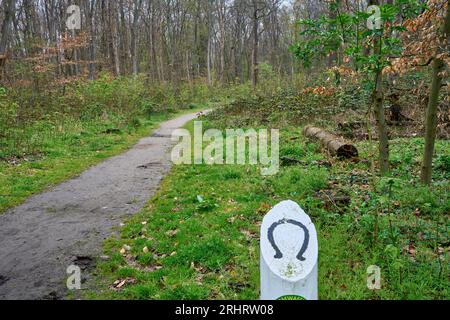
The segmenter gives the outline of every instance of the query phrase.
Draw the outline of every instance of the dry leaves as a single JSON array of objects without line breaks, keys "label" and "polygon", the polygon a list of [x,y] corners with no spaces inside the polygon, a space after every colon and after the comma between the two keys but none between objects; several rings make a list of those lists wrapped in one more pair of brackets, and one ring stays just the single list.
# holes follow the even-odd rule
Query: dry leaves
[{"label": "dry leaves", "polygon": [[270,204],[264,203],[263,202],[259,208],[258,208],[257,212],[260,214],[264,214],[264,215],[268,213],[271,209],[272,208]]},{"label": "dry leaves", "polygon": [[443,36],[442,28],[444,23],[444,15],[447,9],[448,1],[444,0],[429,0],[428,5],[429,9],[416,18],[405,21],[404,25],[408,32],[404,33],[403,40],[405,44],[405,49],[402,57],[391,60],[391,65],[385,69],[385,73],[389,73],[402,74],[411,70],[428,65],[434,57],[441,59],[449,65],[448,50],[448,43]]},{"label": "dry leaves", "polygon": [[242,229],[241,232],[243,234],[250,240],[251,239],[257,239],[259,238],[258,234],[257,234],[253,232],[248,230]]},{"label": "dry leaves", "polygon": [[302,93],[305,94],[311,93],[316,95],[325,96],[332,96],[336,93],[336,89],[332,87],[328,88],[327,88],[323,86],[319,86],[319,87],[312,88],[314,87],[309,87],[303,90]]},{"label": "dry leaves", "polygon": [[174,237],[177,233],[178,235],[179,229],[175,229],[177,230],[170,230],[165,233],[167,236],[172,237]]},{"label": "dry leaves", "polygon": [[111,289],[117,291],[122,289],[127,285],[131,284],[135,284],[137,281],[136,279],[132,278],[126,278],[124,279],[120,279],[116,280],[110,288]]},{"label": "dry leaves", "polygon": [[131,250],[131,247],[128,245],[122,245],[124,246],[120,249],[120,253],[123,255],[124,255]]}]

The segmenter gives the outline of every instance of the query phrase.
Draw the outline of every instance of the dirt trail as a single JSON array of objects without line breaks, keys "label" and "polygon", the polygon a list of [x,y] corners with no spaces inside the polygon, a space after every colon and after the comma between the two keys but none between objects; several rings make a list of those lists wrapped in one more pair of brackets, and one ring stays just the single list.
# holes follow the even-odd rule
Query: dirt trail
[{"label": "dirt trail", "polygon": [[82,173],[79,177],[63,183],[48,192],[32,197],[22,205],[12,209],[0,217],[0,299],[63,299],[67,293],[65,283],[67,267],[73,264],[79,265],[86,274],[95,263],[95,259],[101,254],[101,247],[104,240],[113,234],[113,228],[120,225],[122,221],[140,210],[156,191],[161,180],[170,168],[171,135],[173,130],[196,118],[197,114],[189,114],[164,123],[149,137],[143,139],[134,147],[126,153],[112,158]]}]

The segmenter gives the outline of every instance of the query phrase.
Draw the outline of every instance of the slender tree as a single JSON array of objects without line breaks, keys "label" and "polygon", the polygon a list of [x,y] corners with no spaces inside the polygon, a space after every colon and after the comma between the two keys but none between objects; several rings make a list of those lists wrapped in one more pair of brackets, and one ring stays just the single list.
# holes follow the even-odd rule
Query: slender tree
[{"label": "slender tree", "polygon": [[[435,145],[437,126],[437,110],[440,92],[444,76],[445,76],[444,70],[446,65],[444,60],[445,52],[432,57],[432,83],[430,91],[429,101],[427,110],[426,119],[425,147],[421,178],[424,184],[430,184],[432,180],[432,167]],[[445,20],[438,36],[439,42],[444,49],[445,47],[448,54],[448,42],[450,39],[450,7],[447,2],[447,8],[445,16]]]}]

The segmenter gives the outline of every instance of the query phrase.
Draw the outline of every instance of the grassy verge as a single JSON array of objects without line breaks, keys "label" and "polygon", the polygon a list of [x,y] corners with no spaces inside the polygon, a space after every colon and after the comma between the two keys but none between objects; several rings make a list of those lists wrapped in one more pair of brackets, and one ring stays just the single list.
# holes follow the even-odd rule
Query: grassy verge
[{"label": "grassy verge", "polygon": [[78,126],[65,125],[64,135],[50,135],[45,137],[39,155],[29,155],[17,162],[13,161],[0,161],[0,213],[13,206],[20,204],[31,195],[41,192],[47,188],[79,174],[87,168],[100,162],[109,157],[119,154],[134,144],[142,137],[148,135],[151,130],[157,127],[160,122],[187,113],[199,111],[208,107],[207,105],[192,109],[169,113],[155,113],[147,117],[137,117],[135,125],[111,130],[111,123],[82,123]]},{"label": "grassy verge", "polygon": [[[213,166],[199,165],[175,167],[153,200],[121,229],[121,239],[109,239],[105,245],[107,260],[98,263],[99,291],[86,293],[88,299],[259,299],[259,227],[264,216],[272,206],[283,200],[290,199],[296,201],[309,213],[316,225],[319,237],[319,294],[321,299],[446,299],[450,297],[448,290],[448,211],[448,171],[437,169],[438,182],[430,190],[416,183],[420,167],[420,157],[423,144],[422,139],[400,139],[393,141],[393,155],[394,169],[391,178],[371,178],[370,161],[342,162],[325,156],[318,145],[304,139],[301,133],[301,126],[284,126],[281,135],[281,156],[298,159],[301,164],[284,164],[276,176],[262,177],[257,167],[248,166]],[[209,116],[204,128],[218,128],[233,127],[230,110]],[[371,265],[379,265],[382,271],[382,290],[372,291],[367,288],[367,268]],[[362,141],[358,146],[361,151],[361,159],[370,159],[377,148]],[[449,153],[448,141],[438,141],[438,157]],[[347,195],[351,200],[343,203],[331,200],[336,195]],[[257,127],[267,126],[260,123],[251,123]],[[234,118],[243,120],[237,111]]]}]

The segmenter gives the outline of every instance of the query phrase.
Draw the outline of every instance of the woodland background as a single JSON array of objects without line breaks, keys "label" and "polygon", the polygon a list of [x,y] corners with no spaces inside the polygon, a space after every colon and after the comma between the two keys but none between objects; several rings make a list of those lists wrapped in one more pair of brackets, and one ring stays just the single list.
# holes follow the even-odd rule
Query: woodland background
[{"label": "woodland background", "polygon": [[[103,292],[89,292],[90,297],[153,299],[258,299],[258,235],[260,218],[275,204],[287,198],[299,202],[315,222],[321,242],[319,288],[322,299],[448,299],[449,252],[450,100],[448,79],[450,20],[448,0],[93,0],[0,0],[0,212],[23,202],[28,197],[77,174],[92,165],[125,150],[162,121],[180,113],[214,108],[214,112],[203,118],[205,128],[279,128],[281,132],[281,173],[264,179],[254,167],[188,166],[175,167],[152,202],[124,227],[120,240],[109,240],[104,247],[111,259],[98,266]],[[325,147],[304,137],[302,128],[310,123],[351,141],[360,150],[357,158],[344,160],[332,156]],[[383,288],[379,291],[367,291],[366,272],[368,265],[379,265],[383,271]],[[81,30],[67,30],[68,6],[74,4],[81,8]],[[369,5],[378,5],[383,22],[376,28],[368,28]]]}]

